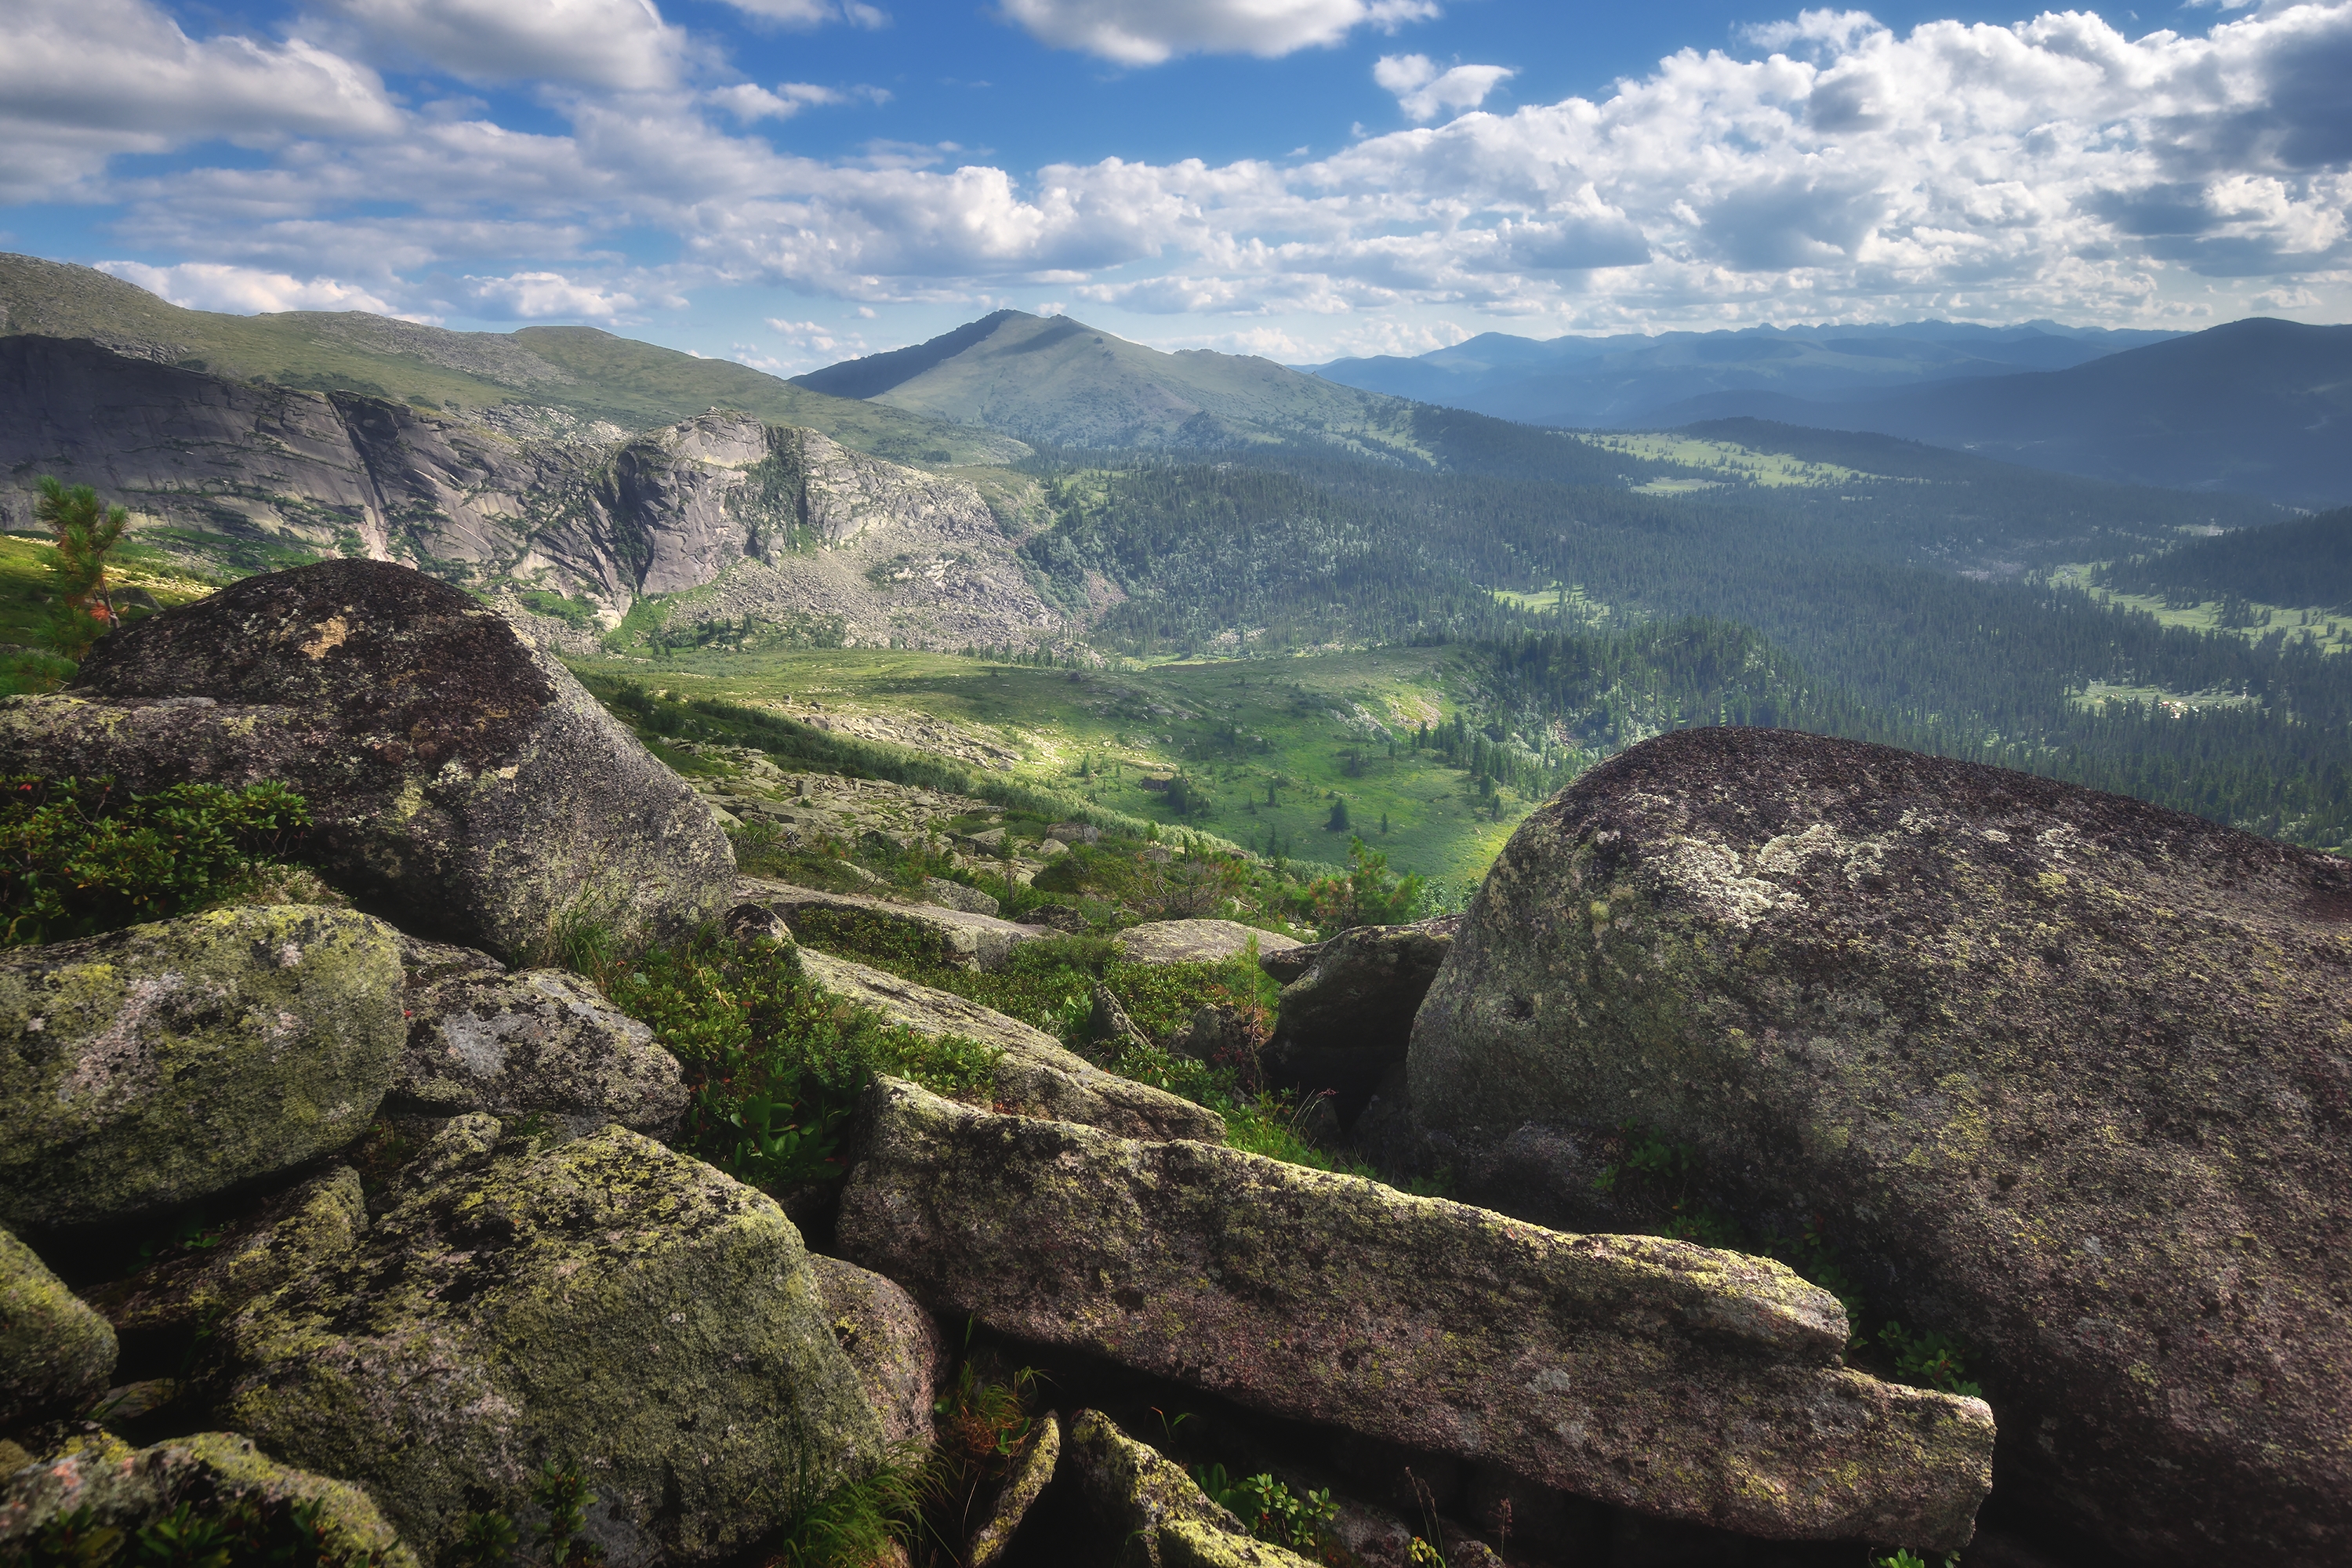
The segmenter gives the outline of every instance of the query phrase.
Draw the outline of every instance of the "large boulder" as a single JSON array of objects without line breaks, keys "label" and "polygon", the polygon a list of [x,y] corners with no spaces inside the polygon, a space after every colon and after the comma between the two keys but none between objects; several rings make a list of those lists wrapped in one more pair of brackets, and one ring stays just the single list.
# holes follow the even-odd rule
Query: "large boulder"
[{"label": "large boulder", "polygon": [[1461,918],[1457,914],[1404,925],[1360,927],[1286,956],[1279,967],[1288,973],[1300,953],[1311,955],[1283,986],[1276,1029],[1265,1053],[1265,1069],[1276,1082],[1314,1091],[1334,1091],[1341,1121],[1353,1121],[1386,1073],[1405,1062],[1414,1016],[1450,949]]},{"label": "large boulder", "polygon": [[2000,1492],[2139,1563],[2341,1563],[2352,1557],[2352,1447],[2344,1441],[2352,1343],[2352,865],[2123,798],[2005,771],[1793,732],[1706,728],[1649,742],[1597,768],[1521,825],[1496,864],[1419,1016],[1409,1060],[1412,1112],[1463,1177],[1497,1204],[1543,1209],[1545,1189],[1591,1191],[1575,1161],[1593,1131],[1636,1123],[1659,1142],[1686,1146],[1738,1218],[1792,1236],[1812,1215],[1881,1311],[1964,1342],[2001,1418]]},{"label": "large boulder", "polygon": [[368,1222],[362,1182],[354,1168],[338,1164],[255,1204],[207,1237],[205,1246],[173,1251],[132,1274],[90,1289],[89,1300],[127,1341],[193,1335],[249,1301],[314,1268],[340,1260],[348,1254]]},{"label": "large boulder", "polygon": [[1156,1088],[1108,1072],[1067,1049],[1045,1032],[958,995],[909,982],[877,969],[803,949],[798,956],[804,972],[829,993],[880,1012],[890,1022],[927,1034],[958,1036],[1000,1050],[991,1093],[992,1104],[1019,1113],[1088,1125],[1123,1136],[1150,1140],[1194,1139],[1223,1143],[1226,1128],[1220,1113]]},{"label": "large boulder", "polygon": [[473,968],[436,979],[410,969],[407,1041],[384,1106],[389,1113],[443,1117],[479,1110],[509,1116],[538,1115],[577,1134],[614,1121],[659,1139],[676,1133],[690,1099],[677,1059],[656,1043],[650,1027],[611,1008],[595,988],[568,971],[543,968],[511,973]]},{"label": "large boulder", "polygon": [[933,1317],[895,1282],[845,1260],[814,1253],[809,1258],[835,1338],[845,1352],[879,1421],[885,1440],[893,1445],[914,1443],[928,1448],[933,1437],[934,1398],[948,1359],[947,1344]]},{"label": "large boulder", "polygon": [[880,1426],[840,1345],[797,1232],[770,1197],[617,1125],[565,1144],[504,1136],[493,1117],[457,1117],[403,1174],[383,1212],[349,1256],[249,1304],[219,1329],[218,1417],[289,1463],[364,1485],[406,1540],[430,1557],[454,1547],[467,1510],[495,1510],[527,1518],[533,1477],[549,1462],[581,1469],[598,1497],[586,1531],[615,1564],[718,1557],[743,1548],[782,1521],[809,1492],[871,1468],[883,1447]]},{"label": "large boulder", "polygon": [[85,1538],[113,1531],[129,1545],[142,1531],[185,1508],[197,1520],[218,1523],[241,1505],[246,1541],[229,1533],[203,1556],[163,1557],[163,1561],[369,1563],[375,1568],[417,1568],[418,1560],[359,1487],[287,1468],[259,1452],[249,1439],[235,1434],[198,1433],[128,1454],[101,1449],[50,1455],[0,1482],[0,1556],[13,1561],[8,1549],[32,1543],[28,1563],[121,1561],[103,1552],[49,1558],[37,1544],[47,1527],[88,1511],[78,1526]]},{"label": "large boulder", "polygon": [[1300,948],[1297,939],[1220,919],[1183,919],[1144,923],[1118,932],[1113,939],[1122,957],[1132,963],[1159,964],[1183,963],[1222,963],[1254,952],[1264,956]]},{"label": "large boulder", "polygon": [[509,958],[546,952],[567,923],[595,922],[625,933],[668,934],[721,912],[735,881],[731,848],[701,799],[604,711],[556,660],[527,645],[498,613],[455,587],[396,564],[347,559],[251,578],[102,639],[62,693],[0,700],[0,761],[10,772],[115,776],[136,791],[195,780],[235,785],[276,779],[305,795],[315,824],[303,853],[348,892],[419,935],[487,947]]},{"label": "large boulder", "polygon": [[74,1415],[86,1408],[105,1391],[118,1355],[115,1331],[100,1314],[75,1296],[29,1247],[5,1228],[0,1228],[0,1430],[51,1414]]},{"label": "large boulder", "polygon": [[364,1129],[389,1085],[403,1037],[401,967],[394,934],[381,920],[310,905],[226,909],[64,943],[0,952],[0,1223],[40,1230],[132,1216],[185,1204],[299,1165],[353,1141]]},{"label": "large boulder", "polygon": [[837,1226],[842,1248],[950,1318],[971,1314],[1001,1334],[1082,1351],[1281,1415],[1507,1466],[1540,1482],[1641,1510],[1775,1537],[1872,1541],[1947,1550],[1965,1544],[1990,1479],[1993,1424],[1980,1401],[1880,1383],[1840,1365],[1848,1327],[1839,1302],[1776,1263],[1659,1238],[1560,1235],[1469,1207],[1201,1142],[1135,1142],[1072,1124],[992,1115],[886,1079],[870,1092]]}]

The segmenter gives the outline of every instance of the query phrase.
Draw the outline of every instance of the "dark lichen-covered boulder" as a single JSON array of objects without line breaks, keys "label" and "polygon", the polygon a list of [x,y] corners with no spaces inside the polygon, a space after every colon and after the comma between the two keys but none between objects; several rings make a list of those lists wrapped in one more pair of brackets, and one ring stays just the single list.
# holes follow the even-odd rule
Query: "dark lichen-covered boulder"
[{"label": "dark lichen-covered boulder", "polygon": [[871,1468],[882,1449],[881,1427],[838,1343],[798,1233],[770,1197],[617,1125],[561,1145],[503,1134],[493,1117],[454,1119],[402,1175],[381,1215],[351,1255],[251,1303],[219,1329],[218,1417],[289,1463],[364,1485],[410,1543],[430,1557],[453,1549],[467,1510],[491,1509],[528,1518],[532,1479],[549,1462],[578,1468],[598,1497],[586,1531],[615,1564],[706,1559],[745,1549],[816,1490]]},{"label": "dark lichen-covered boulder", "polygon": [[31,1249],[5,1228],[0,1228],[0,1429],[46,1415],[75,1414],[86,1408],[105,1391],[118,1355],[116,1335],[105,1318],[70,1292]]},{"label": "dark lichen-covered boulder", "polygon": [[1075,1348],[1277,1415],[1510,1468],[1534,1480],[1639,1510],[1781,1538],[1846,1539],[1949,1550],[1965,1543],[1990,1479],[1993,1424],[1980,1401],[1884,1384],[1839,1365],[1848,1325],[1837,1300],[1774,1262],[1659,1238],[1563,1235],[1465,1206],[1201,1142],[1141,1143],[1069,1124],[990,1114],[885,1079],[870,1091],[837,1225],[843,1250],[901,1283],[932,1309],[1029,1342]]},{"label": "dark lichen-covered boulder", "polygon": [[933,1436],[933,1402],[947,1359],[946,1342],[934,1318],[898,1285],[884,1277],[838,1258],[813,1253],[809,1258],[835,1338],[846,1354],[889,1443],[929,1446]]},{"label": "dark lichen-covered boulder", "polygon": [[[1338,1097],[1340,1119],[1352,1121],[1388,1070],[1405,1061],[1413,1018],[1451,946],[1461,918],[1457,914],[1404,925],[1359,927],[1284,957],[1278,967],[1291,975],[1282,989],[1276,1027],[1265,1053],[1265,1067],[1276,1081],[1314,1092],[1328,1089]],[[1293,967],[1300,955],[1307,956],[1304,967]]]},{"label": "dark lichen-covered boulder", "polygon": [[[277,1464],[241,1435],[200,1432],[133,1452],[79,1446],[72,1453],[39,1456],[34,1464],[0,1481],[0,1559],[14,1561],[12,1549],[26,1549],[26,1563],[129,1561],[134,1553],[142,1561],[370,1563],[375,1568],[417,1568],[417,1561],[362,1489]],[[233,1506],[247,1508],[247,1529],[258,1529],[257,1552],[247,1556],[226,1536],[200,1553],[174,1557],[160,1548],[152,1554],[136,1548],[139,1532],[185,1508],[195,1521],[218,1522]],[[38,1543],[48,1527],[88,1510],[77,1527],[84,1541],[111,1531],[122,1543],[114,1554],[46,1555]],[[310,1516],[307,1531],[296,1510]]]},{"label": "dark lichen-covered boulder", "polygon": [[1497,861],[1419,1016],[1409,1061],[1412,1112],[1475,1189],[1490,1154],[1516,1144],[1517,1176],[1489,1201],[1540,1201],[1545,1151],[1573,1163],[1582,1131],[1633,1124],[1691,1149],[1749,1221],[1791,1233],[1811,1215],[1888,1313],[1969,1345],[2000,1419],[2002,1497],[2066,1521],[2137,1562],[2339,1563],[2352,1558],[2352,1444],[2346,1440],[2352,1329],[2352,865],[2128,800],[2018,773],[1795,732],[1707,728],[1648,742],[1589,773],[1522,825]]},{"label": "dark lichen-covered boulder", "polygon": [[204,1246],[173,1250],[133,1274],[91,1289],[89,1300],[126,1339],[194,1333],[246,1303],[301,1274],[345,1258],[368,1223],[361,1179],[351,1166],[336,1165],[257,1202],[206,1236]]},{"label": "dark lichen-covered boulder", "polygon": [[510,958],[544,952],[568,919],[664,935],[720,913],[733,887],[732,852],[707,805],[596,704],[558,662],[524,643],[497,612],[450,585],[394,563],[338,560],[248,579],[101,640],[64,692],[0,700],[0,762],[9,772],[115,776],[140,791],[195,779],[232,785],[277,779],[305,795],[316,825],[303,852],[346,891],[421,936],[488,947]]},{"label": "dark lichen-covered boulder", "polygon": [[369,916],[309,905],[230,908],[55,945],[0,951],[0,1223],[39,1230],[123,1218],[183,1205],[304,1163],[358,1138],[384,1094],[404,1037],[400,959],[392,928]]},{"label": "dark lichen-covered boulder", "polygon": [[1073,1477],[1077,1492],[1117,1545],[1112,1568],[1164,1568],[1162,1533],[1188,1524],[1205,1535],[1241,1543],[1250,1539],[1240,1519],[1208,1497],[1183,1467],[1126,1434],[1107,1415],[1084,1409],[1071,1419],[1061,1450],[1060,1465]]},{"label": "dark lichen-covered boulder", "polygon": [[676,1132],[690,1099],[677,1059],[656,1044],[648,1026],[613,1009],[594,988],[564,970],[539,969],[512,973],[472,970],[410,985],[408,1035],[384,1108],[390,1115],[450,1116],[473,1111],[542,1117],[578,1134],[614,1121],[659,1139]]}]

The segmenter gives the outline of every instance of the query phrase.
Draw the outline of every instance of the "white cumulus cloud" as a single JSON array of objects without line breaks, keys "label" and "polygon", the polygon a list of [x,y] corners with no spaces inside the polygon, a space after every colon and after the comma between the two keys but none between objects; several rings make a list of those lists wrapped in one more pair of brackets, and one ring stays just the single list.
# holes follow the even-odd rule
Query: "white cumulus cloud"
[{"label": "white cumulus cloud", "polygon": [[1196,53],[1244,53],[1272,58],[1308,47],[1334,46],[1361,26],[1390,33],[1407,23],[1432,19],[1442,14],[1436,0],[1003,0],[1003,15],[1051,47],[1085,51],[1127,66],[1158,65],[1175,56]]},{"label": "white cumulus cloud", "polygon": [[530,319],[566,318],[612,319],[637,309],[641,301],[631,294],[587,283],[580,283],[554,271],[524,271],[503,277],[468,277],[464,279],[477,312],[486,317]]},{"label": "white cumulus cloud", "polygon": [[1401,109],[1414,121],[1428,121],[1445,112],[1475,110],[1499,83],[1517,74],[1514,68],[1490,65],[1459,65],[1442,70],[1423,54],[1381,56],[1375,63],[1373,74],[1377,84],[1398,98]]},{"label": "white cumulus cloud", "polygon": [[173,304],[186,308],[238,314],[253,314],[297,310],[360,310],[390,315],[394,309],[372,291],[331,279],[299,279],[289,274],[220,264],[187,263],[161,267],[129,261],[110,260],[96,263],[98,269],[142,287]]},{"label": "white cumulus cloud", "polygon": [[472,82],[546,79],[624,89],[653,88],[672,81],[688,42],[684,32],[667,24],[650,0],[329,0],[331,6],[377,39],[412,53],[461,79]]},{"label": "white cumulus cloud", "polygon": [[892,95],[887,89],[864,85],[840,89],[803,82],[780,82],[772,91],[751,84],[741,84],[712,90],[705,96],[746,123],[764,119],[788,119],[809,108],[860,101],[877,105],[888,101]]}]

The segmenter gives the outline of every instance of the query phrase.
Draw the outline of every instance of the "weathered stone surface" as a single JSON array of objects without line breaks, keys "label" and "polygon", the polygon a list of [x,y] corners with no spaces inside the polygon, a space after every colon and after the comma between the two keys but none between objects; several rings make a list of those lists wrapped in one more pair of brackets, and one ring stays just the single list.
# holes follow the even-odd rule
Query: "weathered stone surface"
[{"label": "weathered stone surface", "polygon": [[139,791],[194,779],[235,785],[273,778],[305,795],[315,824],[301,853],[357,899],[422,937],[483,946],[509,958],[546,951],[564,920],[587,919],[663,936],[718,913],[733,890],[732,849],[698,797],[597,705],[557,661],[527,645],[497,613],[455,587],[390,563],[341,560],[255,577],[103,639],[63,693],[0,700],[0,761],[15,772],[114,775]]},{"label": "weathered stone surface", "polygon": [[388,1086],[403,1034],[400,962],[392,929],[372,917],[313,906],[231,908],[59,944],[0,952],[0,1222],[37,1229],[122,1218],[184,1204],[302,1163],[359,1136]]},{"label": "weathered stone surface", "polygon": [[1120,1543],[1112,1568],[1163,1568],[1162,1527],[1190,1522],[1215,1534],[1249,1541],[1243,1521],[1207,1497],[1182,1467],[1126,1434],[1108,1416],[1095,1410],[1081,1410],[1069,1421],[1060,1463],[1073,1475],[1081,1496]]},{"label": "weathered stone surface", "polygon": [[0,1491],[0,1547],[30,1540],[53,1518],[88,1508],[92,1529],[115,1529],[129,1538],[186,1501],[205,1510],[236,1498],[264,1504],[316,1503],[325,1549],[349,1557],[366,1552],[379,1568],[417,1568],[418,1561],[362,1489],[275,1463],[241,1435],[202,1432],[131,1453],[88,1451],[51,1458],[16,1472]]},{"label": "weathered stone surface", "polygon": [[210,1247],[172,1254],[131,1276],[93,1289],[89,1300],[125,1335],[165,1332],[206,1324],[302,1274],[345,1258],[368,1223],[358,1172],[339,1164],[268,1198],[230,1223]]},{"label": "weathered stone surface", "polygon": [[1274,1035],[1265,1052],[1265,1065],[1275,1082],[1311,1090],[1334,1090],[1341,1120],[1352,1121],[1389,1068],[1405,1061],[1414,1016],[1453,942],[1461,917],[1445,916],[1409,925],[1359,927],[1289,956],[1311,952],[1307,964],[1284,985]]},{"label": "weathered stone surface", "polygon": [[883,1445],[879,1424],[838,1343],[798,1234],[771,1198],[617,1125],[560,1146],[502,1137],[496,1119],[474,1114],[456,1119],[403,1173],[390,1203],[351,1257],[253,1302],[222,1326],[219,1417],[291,1463],[364,1484],[410,1542],[436,1557],[454,1544],[464,1511],[488,1507],[526,1518],[531,1478],[548,1461],[582,1467],[599,1496],[586,1530],[616,1564],[720,1555],[746,1545],[788,1515],[802,1482],[820,1488],[870,1467]]},{"label": "weathered stone surface", "polygon": [[34,1252],[7,1230],[0,1227],[0,1428],[52,1414],[76,1415],[104,1393],[117,1360],[116,1335],[104,1318],[69,1291]]},{"label": "weathered stone surface", "polygon": [[925,1033],[958,1035],[1003,1050],[992,1084],[994,1104],[1022,1114],[1081,1123],[1122,1136],[1147,1140],[1193,1139],[1223,1143],[1225,1125],[1219,1113],[1165,1091],[1109,1073],[1068,1050],[1045,1033],[960,996],[906,981],[880,970],[803,949],[799,958],[805,972],[830,992],[881,1012],[893,1022]]},{"label": "weathered stone surface", "polygon": [[1062,1447],[1061,1423],[1057,1414],[1049,1412],[1036,1423],[1030,1441],[999,1494],[985,1522],[973,1534],[964,1554],[965,1568],[988,1568],[1004,1555],[1028,1512],[1056,1471]]},{"label": "weathered stone surface", "polygon": [[999,900],[992,895],[957,882],[940,878],[927,878],[924,882],[925,897],[930,903],[945,908],[993,918],[999,916],[1001,906]]},{"label": "weathered stone surface", "polygon": [[1295,939],[1221,919],[1189,919],[1144,923],[1121,931],[1114,938],[1125,959],[1138,963],[1217,963],[1247,953],[1254,944],[1258,954],[1286,951],[1302,945]]},{"label": "weathered stone surface", "polygon": [[1732,1204],[1764,1224],[1814,1214],[1890,1317],[1963,1341],[2002,1419],[2001,1491],[2147,1563],[2341,1563],[2352,1554],[2352,1447],[2344,1440],[2352,1356],[2352,865],[2121,798],[1999,770],[1790,732],[1705,728],[1654,740],[1596,769],[1524,823],[1496,863],[1421,1013],[1410,1055],[1412,1107],[1467,1178],[1518,1135],[1520,1175],[1495,1201],[1540,1193],[1545,1152],[1572,1161],[1578,1131],[1633,1121],[1697,1150]]},{"label": "weathered stone surface", "polygon": [[894,1281],[844,1260],[813,1253],[809,1258],[834,1336],[845,1353],[880,1423],[885,1440],[891,1444],[931,1442],[936,1386],[948,1360],[947,1345],[933,1317]]},{"label": "weathered stone surface", "polygon": [[1162,1568],[1314,1568],[1311,1561],[1281,1546],[1218,1530],[1197,1520],[1184,1519],[1161,1523],[1158,1535],[1159,1562]]},{"label": "weathered stone surface", "polygon": [[390,1113],[446,1116],[478,1110],[505,1115],[541,1114],[578,1134],[614,1121],[660,1139],[677,1131],[690,1097],[677,1059],[656,1044],[648,1026],[613,1009],[592,985],[563,970],[537,969],[515,973],[467,973],[410,988],[407,1040],[385,1102]]},{"label": "weathered stone surface", "polygon": [[1965,1543],[1990,1479],[1993,1424],[1982,1402],[1885,1384],[1839,1366],[1848,1328],[1838,1301],[1777,1263],[1654,1237],[1561,1235],[1475,1209],[1200,1142],[1138,1143],[1074,1125],[988,1114],[887,1079],[871,1091],[837,1226],[843,1250],[897,1279],[932,1308],[1023,1339],[1081,1349],[1269,1412],[1507,1466],[1533,1479],[1640,1510],[1782,1538],[1844,1538],[1947,1550]]},{"label": "weathered stone surface", "polygon": [[736,890],[736,904],[751,903],[770,909],[800,934],[805,916],[814,910],[900,930],[934,946],[940,962],[960,967],[992,971],[1003,965],[1018,944],[1055,934],[1045,929],[1017,924],[990,915],[926,904],[904,904],[862,896],[824,892],[763,879],[744,878]]}]

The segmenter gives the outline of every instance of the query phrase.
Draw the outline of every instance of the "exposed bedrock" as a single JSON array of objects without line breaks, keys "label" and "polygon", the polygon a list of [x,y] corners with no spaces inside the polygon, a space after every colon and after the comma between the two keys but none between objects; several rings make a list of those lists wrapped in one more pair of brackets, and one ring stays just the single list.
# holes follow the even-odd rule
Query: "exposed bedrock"
[{"label": "exposed bedrock", "polygon": [[2352,1554],[2352,1447],[2345,1439],[2352,1348],[2352,865],[2129,800],[2013,773],[1790,731],[1705,728],[1651,741],[1591,772],[1524,823],[1497,860],[1419,1016],[1409,1056],[1412,1115],[1478,1200],[1556,1223],[1591,1203],[1591,1137],[1628,1124],[1695,1151],[1718,1201],[1748,1224],[1794,1234],[1814,1215],[1867,1295],[1887,1315],[1966,1343],[2000,1418],[2001,1496],[2141,1563],[2340,1563]]}]

